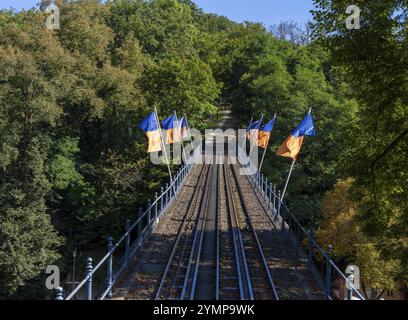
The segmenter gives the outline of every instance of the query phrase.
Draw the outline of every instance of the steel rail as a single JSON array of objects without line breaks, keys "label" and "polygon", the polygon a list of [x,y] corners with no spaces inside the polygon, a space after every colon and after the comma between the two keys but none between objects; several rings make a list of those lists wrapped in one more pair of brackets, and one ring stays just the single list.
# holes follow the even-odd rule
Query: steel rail
[{"label": "steel rail", "polygon": [[209,166],[203,165],[194,194],[195,196],[192,198],[183,220],[181,227],[179,228],[179,232],[177,237],[171,254],[167,264],[164,272],[162,276],[160,284],[156,292],[154,300],[159,300],[165,283],[167,277],[171,266],[176,254],[179,243],[183,235],[183,231],[186,227],[189,219],[194,215],[195,205],[192,211],[190,208],[194,202],[198,202],[199,195],[198,191],[202,184],[203,180],[205,180],[206,175],[204,173]]},{"label": "steel rail", "polygon": [[[219,222],[220,217],[219,210],[220,212],[221,194],[220,189],[221,191],[220,185],[218,185],[218,189],[216,209],[216,283],[215,294],[215,298],[218,302],[219,298],[220,286],[220,220]],[[217,165],[217,177],[220,178],[220,167],[221,166]],[[218,178],[218,182],[222,181]]]},{"label": "steel rail", "polygon": [[[204,236],[204,230],[208,213],[209,202],[214,172],[214,171],[210,166],[210,172],[208,177],[206,186],[204,190],[204,198],[203,200],[204,206],[201,206],[200,215],[199,220],[201,220],[200,230],[197,223],[196,229],[196,233],[199,234],[199,238],[198,242],[193,243],[193,246],[187,270],[184,284],[182,292],[180,299],[183,301],[188,287],[189,281],[189,277],[191,270],[191,266],[193,266],[194,270],[192,278],[191,289],[189,299],[192,300],[194,299],[197,282],[198,273],[199,269],[202,247]],[[196,251],[194,245],[198,246]]]},{"label": "steel rail", "polygon": [[242,191],[240,185],[238,181],[234,167],[232,165],[232,175],[235,181],[236,181],[237,191],[240,198],[242,202],[243,211],[247,219],[250,229],[252,232],[256,241],[257,246],[259,253],[261,256],[262,263],[265,270],[267,274],[269,284],[272,290],[273,295],[276,300],[280,300],[279,299],[275,285],[267,262],[255,228],[253,226],[252,220],[249,214],[244,201],[243,200]]},{"label": "steel rail", "polygon": [[[233,239],[236,262],[237,273],[240,290],[240,295],[242,301],[246,299],[253,300],[254,299],[252,286],[246,257],[245,250],[239,226],[239,222],[236,213],[236,206],[234,198],[232,193],[230,179],[229,170],[227,160],[224,164],[224,176],[227,199],[229,211],[229,217],[231,224],[231,231],[233,235]],[[243,266],[243,270],[241,272],[241,266]],[[243,276],[246,279],[243,282]]]}]

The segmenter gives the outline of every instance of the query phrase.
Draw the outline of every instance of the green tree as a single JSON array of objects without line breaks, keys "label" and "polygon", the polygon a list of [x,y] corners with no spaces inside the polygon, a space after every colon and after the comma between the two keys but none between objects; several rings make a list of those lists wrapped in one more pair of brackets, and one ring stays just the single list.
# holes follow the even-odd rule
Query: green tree
[{"label": "green tree", "polygon": [[353,195],[359,204],[358,211],[359,221],[367,237],[383,243],[381,247],[382,254],[400,260],[404,269],[400,275],[403,279],[408,273],[407,267],[408,205],[407,172],[408,122],[407,113],[408,103],[406,91],[408,82],[407,71],[408,67],[407,32],[406,24],[407,16],[407,1],[359,1],[355,3],[361,10],[361,28],[357,30],[348,30],[345,25],[347,1],[335,1],[321,0],[316,2],[314,33],[321,43],[329,49],[331,54],[331,62],[338,70],[337,77],[344,79],[353,89],[350,93],[358,102],[358,112],[356,120],[350,124],[351,130],[347,130],[349,142],[343,152],[342,165],[344,172],[355,178]]},{"label": "green tree", "polygon": [[[20,21],[12,21],[11,16],[1,15],[2,32],[0,38],[0,144],[1,148],[0,163],[0,280],[0,296],[8,296],[14,294],[18,288],[43,275],[47,265],[55,263],[60,257],[58,249],[62,242],[53,225],[47,207],[46,200],[51,191],[52,185],[47,175],[47,155],[52,145],[52,141],[44,132],[55,127],[63,111],[57,103],[59,95],[57,87],[64,72],[58,62],[63,63],[70,59],[65,59],[62,51],[56,52],[54,57],[49,53],[58,46],[50,34],[43,31],[40,26],[40,17],[28,13],[19,17]],[[28,21],[30,25],[25,30],[18,27],[18,23],[23,23]],[[57,62],[58,56],[62,59]],[[50,62],[45,63],[48,57]]]}]

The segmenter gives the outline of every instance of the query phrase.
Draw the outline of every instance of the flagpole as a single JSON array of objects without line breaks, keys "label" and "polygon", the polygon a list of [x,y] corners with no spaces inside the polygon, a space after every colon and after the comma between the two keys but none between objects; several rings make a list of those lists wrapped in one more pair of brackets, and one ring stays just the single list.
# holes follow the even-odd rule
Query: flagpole
[{"label": "flagpole", "polygon": [[[296,161],[296,159],[293,159],[293,161],[287,178],[284,189],[283,190],[280,201],[282,203],[286,192],[291,175]],[[312,108],[310,108],[308,112],[308,114],[311,114],[312,110]]]},{"label": "flagpole", "polygon": [[[246,141],[246,137],[247,131],[244,136],[244,139],[243,144],[241,149],[243,150],[245,146]],[[249,126],[251,126],[252,125],[253,117],[252,115]]]},{"label": "flagpole", "polygon": [[158,115],[156,106],[154,106],[155,113],[157,124],[159,130],[162,143],[163,153],[164,153],[167,165],[171,183],[173,184],[174,193],[176,193],[176,191],[175,187],[173,183],[173,179],[168,158],[165,144],[161,129],[160,123]]},{"label": "flagpole", "polygon": [[287,178],[284,189],[283,190],[281,197],[281,201],[282,203],[287,189],[290,178],[296,161],[294,158],[293,161]]},{"label": "flagpole", "polygon": [[267,148],[269,147],[267,146],[266,146],[263,153],[262,159],[260,164],[259,169],[258,171],[261,172],[261,170],[264,160]]},{"label": "flagpole", "polygon": [[[270,139],[270,138],[269,136],[268,142],[264,150],[261,162],[259,168],[259,172],[261,172],[261,170],[264,160],[269,143]],[[276,119],[277,115],[275,112],[274,119]]]},{"label": "flagpole", "polygon": [[[249,158],[250,158],[253,148],[255,144],[255,139],[253,139],[249,154]],[[261,127],[264,116],[265,115],[262,115],[259,123],[258,130],[259,133],[260,126]],[[255,138],[258,139],[258,137]],[[257,132],[257,136],[258,134]]]},{"label": "flagpole", "polygon": [[[188,133],[190,139],[191,139],[191,135],[189,126],[188,119],[185,113],[184,115],[184,119],[185,117]],[[194,146],[192,140],[190,140],[191,148],[192,146],[192,151],[194,151]]]},{"label": "flagpole", "polygon": [[[178,119],[176,111],[174,109],[174,114],[177,120],[177,130],[179,130],[178,133],[184,157],[184,162],[187,163],[187,159],[184,148],[183,142],[181,136],[181,128],[179,123],[179,119]],[[173,134],[174,136],[174,132],[173,130]],[[174,131],[174,128],[173,129]]]}]

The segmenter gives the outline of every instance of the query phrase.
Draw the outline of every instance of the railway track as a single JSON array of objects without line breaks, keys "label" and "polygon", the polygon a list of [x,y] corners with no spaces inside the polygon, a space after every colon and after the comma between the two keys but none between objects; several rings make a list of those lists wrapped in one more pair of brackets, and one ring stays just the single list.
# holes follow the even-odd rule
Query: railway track
[{"label": "railway track", "polygon": [[209,165],[205,165],[200,176],[196,190],[193,195],[193,198],[187,211],[186,216],[181,226],[171,254],[161,280],[155,296],[155,300],[167,299],[165,300],[184,299],[193,294],[198,274],[198,262],[200,257],[203,234],[203,228],[205,224],[209,196],[210,192],[208,190],[211,185],[213,175]]},{"label": "railway track", "polygon": [[[250,185],[242,181],[243,177],[239,176],[237,167],[224,161],[224,165],[208,164],[203,165],[190,199],[176,237],[168,253],[152,297],[158,300],[278,300],[281,295],[284,300],[289,297],[298,298],[309,298],[302,294],[302,279],[292,271],[292,266],[282,270],[282,263],[286,263],[285,256],[287,243],[283,243],[281,239],[271,235],[276,228],[273,220],[264,212],[259,212],[259,198],[249,195]],[[290,288],[285,288],[285,283],[290,284]]]},{"label": "railway track", "polygon": [[[319,292],[304,282],[310,283],[297,257],[293,253],[289,242],[281,237],[280,227],[269,213],[261,196],[254,191],[249,179],[238,174],[238,165],[228,164],[229,154],[224,154],[224,164],[216,164],[212,161],[208,161],[194,171],[194,183],[186,184],[187,191],[181,194],[178,202],[173,204],[166,223],[157,233],[156,239],[151,244],[152,249],[146,249],[147,255],[139,261],[140,268],[136,271],[128,299],[141,298],[175,300],[266,300],[291,299],[313,299],[314,294]],[[225,142],[219,140],[216,147]]]},{"label": "railway track", "polygon": [[[154,299],[179,300],[209,299],[224,300],[274,300],[278,298],[274,283],[260,243],[245,204],[232,166],[226,163],[222,165],[206,165],[199,178],[197,188],[175,243]],[[216,234],[213,239],[210,234]],[[215,193],[217,197],[210,197]],[[211,223],[214,218],[215,224]]]},{"label": "railway track", "polygon": [[[256,231],[253,227],[251,218],[246,207],[235,172],[232,166],[227,163],[223,164],[223,174],[224,178],[232,237],[233,241],[238,289],[240,299],[249,300],[279,300],[272,276]],[[221,287],[220,291],[225,291]]]},{"label": "railway track", "polygon": [[219,165],[219,185],[218,202],[225,204],[218,207],[218,213],[217,244],[216,248],[217,260],[216,297],[217,300],[237,300],[244,299],[243,293],[243,287],[242,283],[241,270],[237,257],[239,256],[238,248],[235,244],[237,240],[236,231],[233,231],[233,220],[231,220],[229,199],[226,185],[225,168],[223,165]]}]

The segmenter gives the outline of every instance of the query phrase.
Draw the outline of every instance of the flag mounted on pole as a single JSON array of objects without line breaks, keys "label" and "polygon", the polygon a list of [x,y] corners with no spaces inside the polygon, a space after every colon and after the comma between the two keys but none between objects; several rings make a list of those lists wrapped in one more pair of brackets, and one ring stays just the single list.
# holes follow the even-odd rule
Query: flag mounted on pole
[{"label": "flag mounted on pole", "polygon": [[292,133],[282,144],[277,151],[277,155],[284,157],[293,158],[291,159],[296,160],[299,153],[301,149],[304,137],[305,136],[315,136],[316,134],[315,128],[314,121],[310,112],[309,112],[296,129]]},{"label": "flag mounted on pole", "polygon": [[277,152],[278,155],[284,157],[288,157],[293,159],[292,163],[281,197],[280,201],[282,202],[284,198],[292,172],[303,142],[304,136],[316,136],[314,121],[311,114],[311,108],[306,117],[302,121],[295,129],[292,133],[283,143],[279,148]]},{"label": "flag mounted on pole", "polygon": [[259,128],[261,127],[264,116],[263,114],[259,120],[250,125],[249,136],[249,140],[252,142],[251,145],[249,153],[250,157],[251,156],[253,148],[254,148],[255,144],[257,144],[258,140],[258,136]]},{"label": "flag mounted on pole", "polygon": [[153,112],[139,124],[140,129],[142,129],[146,135],[148,139],[148,153],[157,152],[162,150],[161,145],[161,136],[160,131],[157,120],[156,121],[156,116],[155,112]]},{"label": "flag mounted on pole", "polygon": [[250,124],[248,128],[247,129],[247,138],[251,141],[256,141],[258,136],[258,132],[260,127],[262,123],[262,117],[261,119]]},{"label": "flag mounted on pole", "polygon": [[164,130],[166,130],[167,140],[166,138],[166,143],[169,144],[180,142],[180,132],[177,117],[173,115],[162,121],[162,125]]},{"label": "flag mounted on pole", "polygon": [[261,127],[258,133],[258,140],[257,142],[258,146],[264,149],[266,149],[269,143],[270,136],[273,129],[276,118],[276,115],[274,118]]},{"label": "flag mounted on pole", "polygon": [[179,120],[180,126],[180,138],[183,140],[188,138],[189,136],[188,125],[187,121],[186,116],[184,116]]},{"label": "flag mounted on pole", "polygon": [[274,117],[261,128],[258,134],[258,140],[257,142],[258,146],[264,149],[263,155],[259,167],[258,171],[261,172],[262,167],[265,157],[267,149],[268,144],[269,144],[271,133],[273,129],[276,120],[277,114],[275,114]]}]

